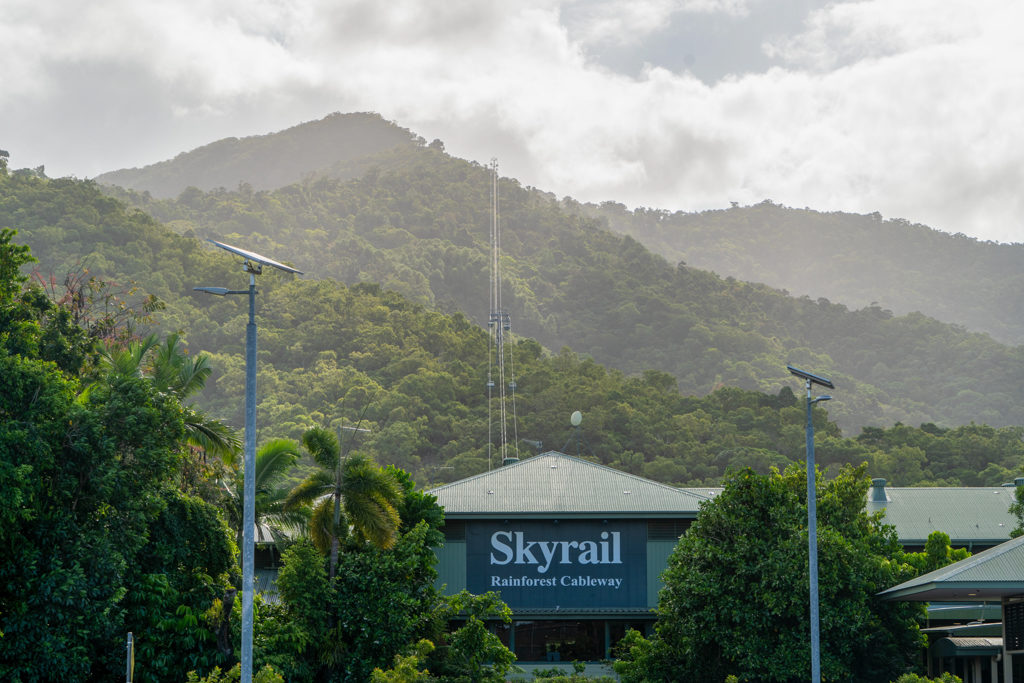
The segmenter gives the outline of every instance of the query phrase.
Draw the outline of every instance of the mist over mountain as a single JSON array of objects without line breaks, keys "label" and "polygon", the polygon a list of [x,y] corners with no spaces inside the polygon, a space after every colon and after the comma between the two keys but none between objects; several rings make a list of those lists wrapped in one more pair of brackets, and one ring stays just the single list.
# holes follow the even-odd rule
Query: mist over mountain
[{"label": "mist over mountain", "polygon": [[901,219],[884,220],[880,214],[863,215],[788,208],[766,201],[753,206],[695,213],[673,213],[651,209],[630,210],[615,202],[584,206],[588,214],[603,219],[611,230],[629,235],[672,262],[685,261],[688,265],[786,290],[798,296],[823,297],[854,307],[879,306],[901,315],[918,311],[932,317],[991,335],[1007,344],[1024,343],[1024,269],[1024,244],[1003,244],[981,241],[961,234],[952,235]]},{"label": "mist over mountain", "polygon": [[[876,299],[859,309],[818,296],[798,296],[754,282],[766,280],[761,270],[747,282],[663,259],[634,239],[608,231],[617,212],[619,229],[637,217],[614,205],[586,206],[504,178],[499,184],[504,298],[517,334],[535,338],[550,350],[568,346],[628,375],[653,370],[672,374],[682,392],[702,395],[726,385],[772,393],[792,382],[784,367],[788,362],[832,376],[844,390],[828,410],[849,434],[866,425],[982,422],[1000,426],[1024,423],[1020,400],[1020,350],[999,344],[990,337],[916,313],[898,317]],[[414,144],[394,146],[343,163],[369,169],[357,179],[327,172],[306,173],[300,182],[264,192],[253,188],[274,183],[261,166],[250,169],[248,186],[205,192],[192,187],[171,200],[110,188],[110,192],[144,210],[183,235],[235,241],[295,263],[310,275],[349,283],[376,282],[428,307],[463,314],[483,325],[486,321],[489,283],[490,169],[446,155],[441,144],[427,144],[405,132]],[[753,236],[785,244],[788,238],[763,236],[774,224],[761,216],[790,213],[767,204],[722,213],[749,226],[733,239],[742,244]],[[943,240],[923,227],[886,222],[895,237],[887,243],[918,253],[928,252],[923,238]],[[873,257],[863,248],[841,252],[852,273]],[[249,155],[244,139],[217,163],[230,167]],[[860,226],[875,219],[840,215],[834,221]],[[915,284],[914,272],[905,268],[891,275]],[[830,266],[841,261],[820,255],[809,261]],[[269,136],[250,140],[259,147],[275,144]],[[345,117],[325,118],[322,126],[341,125]],[[871,242],[871,237],[850,240],[861,247]],[[735,246],[722,252],[749,253]],[[900,261],[889,254],[878,262]]]},{"label": "mist over mountain", "polygon": [[370,155],[396,147],[411,147],[421,142],[409,131],[383,120],[379,115],[370,113],[334,114],[322,119],[301,124],[283,131],[266,135],[223,139],[178,155],[172,159],[141,168],[123,169],[101,174],[95,181],[147,192],[158,198],[174,198],[189,186],[208,191],[218,188],[235,189],[244,183],[256,190],[274,189],[298,182],[306,176],[327,173],[338,178],[353,178],[362,175],[368,168],[360,161]]}]

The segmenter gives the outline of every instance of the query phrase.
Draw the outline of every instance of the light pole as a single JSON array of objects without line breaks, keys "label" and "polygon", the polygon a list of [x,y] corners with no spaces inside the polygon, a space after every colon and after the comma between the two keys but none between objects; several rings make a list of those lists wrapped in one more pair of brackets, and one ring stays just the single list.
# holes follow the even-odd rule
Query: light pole
[{"label": "light pole", "polygon": [[249,294],[249,315],[246,330],[246,359],[244,465],[243,477],[242,608],[241,683],[251,683],[253,658],[254,543],[255,511],[254,505],[255,489],[255,454],[257,331],[255,320],[255,276],[262,273],[262,267],[266,265],[291,273],[302,274],[300,271],[252,252],[209,239],[214,245],[244,258],[243,268],[249,275],[249,286],[247,290],[231,290],[221,287],[195,287],[194,290],[221,296],[232,294]]},{"label": "light pole", "polygon": [[804,380],[806,389],[806,451],[809,569],[810,619],[811,643],[811,682],[817,683],[821,682],[818,582],[817,526],[816,522],[816,478],[814,452],[812,409],[814,404],[823,401],[831,400],[831,396],[825,395],[812,398],[812,385],[817,384],[834,390],[834,384],[828,379],[787,365],[787,369],[794,375]]}]

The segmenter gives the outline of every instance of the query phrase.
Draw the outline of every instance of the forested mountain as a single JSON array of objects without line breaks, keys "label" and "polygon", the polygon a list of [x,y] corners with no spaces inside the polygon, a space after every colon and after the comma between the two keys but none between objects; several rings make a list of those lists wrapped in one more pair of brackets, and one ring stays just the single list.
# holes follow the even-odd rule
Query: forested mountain
[{"label": "forested mountain", "polygon": [[[863,215],[789,208],[765,201],[753,206],[690,213],[641,208],[631,211],[617,201],[579,205],[567,199],[566,209],[600,219],[606,228],[629,235],[672,264],[680,263],[746,281],[761,283],[812,299],[825,298],[852,308],[875,306],[903,315],[916,312],[978,332],[986,332],[1002,342],[1019,346],[1024,340],[1024,274],[1018,266],[1024,259],[1024,245],[984,242],[961,235],[951,235],[902,219],[885,220],[878,214]],[[411,132],[374,114],[336,114],[270,135],[221,140],[143,169],[126,169],[98,176],[97,181],[150,193],[158,198],[175,198],[189,185],[206,191],[224,188],[276,189],[321,175],[343,180],[361,177],[369,168],[386,169],[403,162],[401,156],[380,156],[384,151],[422,146],[424,141]]]},{"label": "forested mountain", "polygon": [[[512,316],[514,333],[536,339],[552,350],[566,345],[630,375],[651,368],[675,376],[683,393],[702,395],[724,384],[772,393],[792,381],[785,368],[787,362],[831,375],[841,388],[830,411],[847,433],[855,434],[863,426],[933,422],[949,426],[978,422],[1000,426],[1022,424],[1020,349],[1004,346],[985,336],[917,314],[898,317],[876,304],[855,311],[823,299],[797,298],[765,286],[722,277],[687,265],[675,266],[630,238],[607,231],[602,220],[587,216],[582,206],[503,178],[500,184],[504,301]],[[427,306],[485,322],[489,272],[490,170],[449,156],[441,148],[421,144],[376,154],[366,175],[351,181],[320,175],[274,191],[189,189],[171,201],[138,194],[110,189],[182,234],[243,242],[256,250],[291,260],[310,275],[348,282],[377,282]]]},{"label": "forested mountain", "polygon": [[305,123],[275,134],[220,140],[177,156],[173,159],[138,169],[123,169],[98,176],[97,181],[145,191],[162,198],[176,197],[189,186],[210,191],[220,187],[235,188],[244,184],[256,190],[273,189],[296,183],[307,176],[326,174],[339,178],[356,178],[366,172],[365,157],[395,147],[410,147],[422,142],[410,132],[369,113],[332,114],[321,120]]},{"label": "forested mountain", "polygon": [[640,209],[632,211],[615,202],[584,206],[586,214],[601,218],[611,230],[631,236],[673,263],[683,261],[690,266],[783,289],[798,296],[823,297],[853,307],[879,306],[901,315],[919,311],[931,317],[992,335],[1003,343],[1024,344],[1024,274],[1024,245],[984,242],[962,235],[951,235],[901,219],[883,220],[879,214],[862,215],[787,208],[765,201],[754,206],[690,213]]},{"label": "forested mountain", "polygon": [[[421,483],[449,480],[487,469],[486,332],[460,314],[446,315],[371,282],[348,287],[330,279],[296,280],[274,271],[259,277],[259,442],[275,437],[295,437],[314,423],[336,428],[360,423],[371,430],[352,445],[369,450],[382,463],[406,467]],[[519,448],[524,457],[533,450],[526,440],[543,442],[544,447],[577,452],[567,418],[572,409],[584,411],[581,453],[622,469],[672,483],[715,484],[728,466],[751,465],[762,471],[803,457],[804,412],[786,377],[765,393],[724,386],[705,396],[688,396],[670,375],[650,369],[632,378],[565,349],[552,355],[533,340],[519,338],[515,343]],[[243,287],[245,279],[235,259],[192,238],[176,234],[147,215],[105,195],[93,181],[47,179],[29,171],[0,172],[0,227],[14,227],[40,260],[38,274],[58,273],[58,278],[37,277],[57,298],[75,301],[78,318],[87,320],[91,312],[119,310],[135,280],[142,291],[157,294],[168,306],[157,314],[161,330],[183,330],[192,352],[209,351],[216,371],[198,405],[238,427],[243,423],[244,331],[247,313],[242,297],[209,297],[192,291],[195,285]],[[869,461],[872,473],[898,484],[937,483],[998,484],[1012,477],[1024,454],[1021,427],[878,427],[848,439],[818,409],[819,461],[824,465]],[[700,283],[710,306],[742,322],[746,295],[755,291],[784,307],[796,305],[781,294],[683,269],[679,280]],[[609,268],[616,267],[615,255],[659,272],[676,271],[632,242],[582,225],[568,234],[566,242],[592,251],[602,238],[621,248],[600,255]],[[915,322],[939,337],[960,332],[925,319],[906,320],[868,315],[855,321],[885,341],[888,329],[909,330]],[[994,369],[1007,368],[1010,351],[982,337],[964,336],[965,350],[944,346],[951,358],[970,351],[972,342],[984,342]],[[253,194],[274,209],[275,219],[289,216],[288,196],[301,196],[304,186],[282,192]],[[402,265],[384,250],[352,233],[338,237],[381,257],[377,267]],[[371,179],[327,186],[354,191],[367,185],[382,191],[398,179],[386,173]],[[64,280],[64,274],[82,272],[115,280],[114,289],[90,289],[83,278]],[[432,254],[460,248],[410,237],[409,241]],[[212,203],[242,201],[232,192],[193,196]],[[438,291],[426,276],[422,300],[446,290],[455,302],[457,287]],[[537,199],[538,195],[508,184],[506,196]],[[486,278],[485,265],[477,264],[466,285],[476,290],[476,278]],[[553,216],[562,216],[560,205],[549,197],[540,202]],[[724,334],[729,325],[710,321],[704,334]],[[801,305],[834,310],[837,318],[854,314],[804,300]],[[260,244],[286,251],[285,244],[258,238]],[[1016,398],[1018,388],[1007,380],[1003,389]],[[475,239],[468,240],[465,253],[479,252]],[[946,376],[945,381],[974,382],[971,377]],[[485,170],[468,166],[468,173],[486,178]],[[566,267],[582,270],[582,265],[565,256]],[[322,264],[332,255],[324,242]],[[523,272],[510,257],[510,270]]]}]

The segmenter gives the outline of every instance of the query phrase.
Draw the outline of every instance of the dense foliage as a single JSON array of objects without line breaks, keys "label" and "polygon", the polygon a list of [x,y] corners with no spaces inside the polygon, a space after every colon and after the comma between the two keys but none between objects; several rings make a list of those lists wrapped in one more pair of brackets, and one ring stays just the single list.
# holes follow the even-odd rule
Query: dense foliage
[{"label": "dense foliage", "polygon": [[[743,680],[774,681],[806,681],[810,667],[808,599],[806,478],[800,468],[791,468],[783,474],[758,475],[747,469],[731,473],[721,494],[702,506],[700,515],[675,548],[663,577],[665,587],[659,596],[657,633],[649,642],[632,634],[623,662],[616,666],[626,681],[724,680],[728,674]],[[821,667],[824,680],[885,683],[914,665],[924,638],[917,628],[925,607],[915,603],[878,601],[874,594],[915,576],[917,571],[904,561],[894,530],[863,511],[869,481],[863,468],[843,470],[835,479],[819,482],[818,523]]]},{"label": "dense foliage", "polygon": [[[787,380],[786,362],[813,368],[832,377],[842,389],[842,400],[830,408],[845,431],[853,433],[862,426],[930,422],[950,426],[977,421],[999,426],[1024,423],[1020,349],[1007,348],[988,337],[914,313],[899,318],[876,302],[858,310],[820,298],[793,298],[785,292],[665,261],[632,238],[608,232],[600,219],[587,216],[583,206],[507,180],[500,182],[499,212],[502,229],[503,306],[510,312],[515,331],[555,350],[567,345],[629,375],[652,369],[672,374],[684,393],[704,394],[723,384],[774,393]],[[157,201],[139,194],[117,193],[181,233],[236,241],[295,262],[312,276],[350,283],[372,281],[427,306],[485,322],[489,272],[490,181],[488,168],[449,157],[438,148],[405,146],[372,157],[378,166],[354,181],[319,175],[273,191],[188,189],[175,200]]]},{"label": "dense foliage", "polygon": [[631,236],[673,263],[680,261],[727,276],[764,283],[812,298],[825,297],[858,308],[877,304],[905,315],[919,310],[931,317],[988,333],[1005,343],[1024,343],[1024,302],[1019,295],[1024,283],[1019,265],[1024,254],[1024,245],[983,242],[961,234],[951,235],[902,219],[885,220],[877,213],[862,215],[782,207],[767,200],[752,206],[690,213],[641,208],[632,211],[615,202],[584,206],[585,212],[601,219],[611,230]]},{"label": "dense foliage", "polygon": [[[198,446],[185,426],[198,415],[180,402],[205,375],[206,358],[182,359],[176,338],[129,340],[96,354],[97,340],[66,320],[63,309],[33,288],[25,290],[19,268],[32,260],[27,248],[13,243],[13,231],[0,230],[0,372],[7,383],[0,399],[0,488],[0,674],[5,680],[52,681],[56,671],[69,680],[108,680],[124,672],[125,634],[135,633],[136,681],[237,680],[239,621],[237,551],[224,515],[237,523],[237,497],[223,493],[226,477],[237,463],[202,466],[217,451]],[[346,534],[340,534],[338,520],[329,529],[342,544],[320,553],[308,542],[297,543],[284,555],[279,604],[257,604],[255,644],[259,680],[281,680],[278,670],[293,680],[362,681],[427,636],[440,645],[428,662],[434,671],[496,681],[515,658],[483,625],[482,618],[509,618],[508,609],[494,595],[442,597],[436,590],[433,547],[442,542],[443,513],[434,498],[417,489],[405,471],[375,466],[367,456],[354,452],[338,465]],[[310,514],[296,514],[275,492],[283,468],[295,462],[297,443],[273,438],[260,449],[257,507],[264,523],[290,522],[300,535]],[[302,439],[309,449],[318,440],[338,445],[329,431],[313,429]],[[375,526],[374,513],[382,510],[390,525],[383,535]],[[460,618],[467,623],[449,633],[448,621]]]},{"label": "dense foliage", "polygon": [[[406,468],[421,483],[454,479],[485,470],[488,462],[487,343],[485,332],[459,313],[449,317],[373,283],[346,287],[330,280],[291,281],[269,272],[259,278],[260,443],[274,437],[298,439],[310,426],[362,426],[354,442],[380,462]],[[687,396],[676,376],[651,369],[629,377],[565,348],[553,356],[535,341],[513,338],[520,456],[535,452],[527,441],[576,453],[567,415],[578,408],[585,414],[580,452],[619,468],[669,483],[717,484],[728,466],[751,466],[761,473],[803,457],[803,416],[786,380],[772,383],[767,394],[717,385],[704,397]],[[191,350],[210,350],[213,373],[195,407],[238,428],[243,422],[245,305],[236,297],[210,297],[189,291],[192,284],[242,285],[236,262],[166,229],[147,216],[101,194],[93,183],[0,173],[0,220],[26,227],[29,243],[40,246],[46,259],[42,272],[87,268],[116,274],[128,289],[132,277],[146,278],[146,290],[168,303],[157,315],[164,329],[182,330]],[[825,465],[868,462],[872,473],[896,485],[934,484],[997,485],[1011,480],[1022,458],[1020,428],[976,425],[869,428],[858,439],[845,438],[819,414],[819,461]],[[1001,393],[989,384],[985,393],[968,388],[948,395],[936,389],[930,396],[938,405],[968,407],[973,401],[1000,402],[1010,410],[1023,382]],[[941,333],[933,343],[945,355],[977,352],[969,344],[958,348]],[[852,404],[859,411],[857,393],[843,386],[829,410]],[[466,238],[479,262],[473,278],[486,277],[482,254],[468,232]],[[230,192],[199,196],[213,206],[240,197]],[[289,192],[253,194],[269,205],[289,199]],[[981,389],[982,382],[966,374],[956,382]],[[719,304],[740,305],[740,299],[714,295]],[[453,282],[450,298],[472,285]],[[414,240],[407,253],[434,243]],[[323,185],[355,193],[358,185],[329,185]],[[1019,371],[1009,369],[1002,380],[1012,382]],[[864,350],[864,359],[879,359],[876,350]],[[273,214],[288,226],[289,211]],[[907,384],[921,391],[927,378]],[[885,324],[906,325],[909,320],[889,319]],[[711,285],[717,278],[692,272]],[[426,286],[416,295],[421,299],[433,290]],[[552,222],[561,213],[551,204]],[[978,350],[986,363],[995,357]],[[892,423],[890,415],[874,424]]]},{"label": "dense foliage", "polygon": [[34,291],[21,292],[17,268],[31,258],[25,248],[11,244],[12,232],[0,232],[0,373],[6,386],[0,394],[0,523],[0,675],[6,680],[51,680],[56,670],[69,680],[108,680],[123,670],[124,634],[138,632],[145,664],[138,668],[138,681],[183,679],[188,670],[210,666],[220,658],[214,636],[199,617],[225,587],[236,549],[217,509],[174,485],[186,459],[185,411],[175,396],[142,377],[106,376],[85,391],[80,378],[96,341],[67,321],[66,313]]},{"label": "dense foliage", "polygon": [[[317,550],[311,542],[296,543],[284,555],[278,581],[281,605],[261,607],[256,659],[284,672],[288,680],[357,681],[376,680],[416,680],[396,677],[403,670],[424,680],[501,682],[516,658],[485,625],[485,620],[511,621],[511,610],[492,592],[477,597],[464,592],[444,598],[435,588],[436,572],[433,548],[444,541],[440,529],[444,517],[434,497],[415,490],[408,475],[392,468],[386,473],[395,479],[402,493],[399,505],[401,521],[397,538],[387,548],[367,542],[355,534],[344,537],[339,550],[326,562],[327,549]],[[452,619],[461,622],[452,631],[447,630]]]}]

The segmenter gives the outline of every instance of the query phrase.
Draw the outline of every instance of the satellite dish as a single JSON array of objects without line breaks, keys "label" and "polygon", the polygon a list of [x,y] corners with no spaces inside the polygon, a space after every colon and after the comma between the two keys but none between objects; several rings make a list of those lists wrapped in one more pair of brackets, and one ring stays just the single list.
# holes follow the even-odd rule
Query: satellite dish
[{"label": "satellite dish", "polygon": [[577,410],[572,413],[570,418],[570,422],[572,426],[577,427],[581,424],[582,418],[582,413]]}]

